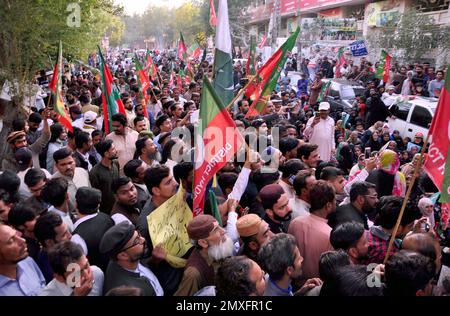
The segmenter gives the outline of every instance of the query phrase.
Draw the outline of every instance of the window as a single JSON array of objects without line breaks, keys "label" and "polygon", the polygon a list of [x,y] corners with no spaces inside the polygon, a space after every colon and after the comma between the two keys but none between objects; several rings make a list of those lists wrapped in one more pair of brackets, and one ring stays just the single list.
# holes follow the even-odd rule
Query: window
[{"label": "window", "polygon": [[334,89],[330,89],[329,96],[335,97],[339,98],[340,97],[339,92],[339,91]]},{"label": "window", "polygon": [[424,128],[428,128],[429,124],[431,123],[432,117],[429,111],[425,108],[421,106],[415,106],[411,118],[411,123],[420,126]]},{"label": "window", "polygon": [[408,116],[409,111],[411,108],[412,104],[407,102],[399,102],[401,103],[394,104],[390,109],[391,113],[398,118],[402,120],[406,121]]}]

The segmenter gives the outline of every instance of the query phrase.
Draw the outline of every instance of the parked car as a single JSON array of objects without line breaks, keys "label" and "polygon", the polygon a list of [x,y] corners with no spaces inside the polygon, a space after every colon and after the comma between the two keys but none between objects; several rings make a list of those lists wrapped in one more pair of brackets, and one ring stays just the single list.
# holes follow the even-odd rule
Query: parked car
[{"label": "parked car", "polygon": [[328,92],[327,100],[330,104],[332,111],[339,112],[343,112],[350,113],[351,110],[356,97],[360,96],[364,94],[365,89],[359,82],[351,80],[343,79],[321,79],[324,84],[331,80],[331,84],[329,94]]},{"label": "parked car", "polygon": [[397,96],[390,97],[395,99],[392,105],[389,107],[390,111],[396,118],[395,119],[389,118],[385,121],[389,124],[390,130],[398,130],[401,136],[413,139],[416,133],[419,132],[423,134],[426,139],[430,126],[439,100],[435,98],[408,96],[405,97]]}]

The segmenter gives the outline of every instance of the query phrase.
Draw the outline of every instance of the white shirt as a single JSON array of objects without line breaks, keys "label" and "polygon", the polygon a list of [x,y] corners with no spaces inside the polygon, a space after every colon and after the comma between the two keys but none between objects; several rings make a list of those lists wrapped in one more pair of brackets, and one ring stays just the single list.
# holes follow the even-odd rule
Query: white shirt
[{"label": "white shirt", "polygon": [[72,233],[74,230],[74,225],[72,219],[71,219],[69,214],[60,210],[53,206],[50,206],[48,210],[49,212],[53,212],[57,214],[61,217],[63,221],[67,226],[70,232]]},{"label": "white shirt", "polygon": [[232,192],[228,195],[228,199],[234,199],[238,201],[240,201],[241,198],[245,191],[248,184],[249,178],[251,171],[251,170],[245,167],[243,167],[233,187],[233,188]]},{"label": "white shirt", "polygon": [[[76,234],[74,235],[72,235],[71,241],[80,245],[83,250],[84,253],[87,257],[88,253],[88,250],[87,245],[83,238],[80,235]],[[74,230],[82,223],[97,216],[98,214],[99,213],[94,213],[96,214],[93,214],[82,217],[75,222],[74,226]]]},{"label": "white shirt", "polygon": [[295,197],[290,199],[289,201],[289,205],[291,208],[293,212],[292,213],[292,219],[293,219],[300,216],[306,216],[310,214],[310,204],[296,196]]},{"label": "white shirt", "polygon": [[89,180],[89,176],[88,172],[84,169],[79,167],[76,167],[75,169],[73,178],[71,178],[61,175],[58,170],[52,177],[53,179],[61,177],[65,178],[68,182],[68,188],[69,198],[72,205],[76,205],[75,195],[79,187],[91,187],[90,181]]},{"label": "white shirt", "polygon": [[325,120],[321,119],[320,122],[313,127],[311,126],[314,120],[314,116],[308,120],[304,133],[308,138],[310,143],[318,145],[318,150],[320,155],[320,159],[326,162],[330,161],[331,157],[331,150],[335,149],[335,123],[333,118],[329,117]]},{"label": "white shirt", "polygon": [[111,216],[111,217],[116,225],[122,222],[128,222],[129,224],[133,224],[132,223],[127,217],[122,214],[118,213],[115,214]]},{"label": "white shirt", "polygon": [[[17,175],[21,181],[19,189],[19,193],[21,197],[21,198],[26,199],[32,196],[32,194],[27,186],[24,181],[24,178],[26,174],[31,168],[29,168],[21,172],[20,170],[17,174]],[[51,174],[45,169],[41,169],[44,173],[45,174],[47,179],[49,179],[51,178]]]},{"label": "white shirt", "polygon": [[[73,288],[67,285],[67,284],[54,279],[49,282],[47,286],[39,293],[39,296],[71,296],[73,292]],[[102,270],[95,265],[90,266],[93,275],[94,281],[93,287],[90,292],[87,296],[102,296],[103,292],[104,274]]]},{"label": "white shirt", "polygon": [[159,281],[153,272],[149,269],[142,265],[143,264],[138,263],[138,266],[136,270],[127,270],[135,273],[139,273],[140,276],[147,278],[150,282],[155,292],[156,296],[164,296],[164,291],[161,286]]},{"label": "white shirt", "polygon": [[92,166],[89,160],[89,152],[85,153],[87,154],[82,154],[81,152],[77,150],[77,151],[84,159],[86,163],[87,161],[88,165],[88,171],[91,171],[92,167]]}]

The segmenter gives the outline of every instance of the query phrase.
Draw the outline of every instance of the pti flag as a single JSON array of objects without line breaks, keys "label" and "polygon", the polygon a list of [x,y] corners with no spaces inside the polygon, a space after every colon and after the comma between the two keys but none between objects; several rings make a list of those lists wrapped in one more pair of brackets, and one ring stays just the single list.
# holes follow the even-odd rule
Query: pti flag
[{"label": "pti flag", "polygon": [[376,70],[376,77],[383,80],[384,83],[387,83],[389,78],[389,73],[391,66],[391,57],[386,51],[382,50],[381,53],[380,63]]},{"label": "pti flag", "polygon": [[178,58],[181,60],[186,61],[187,59],[187,50],[183,36],[181,32],[180,33],[180,38],[178,48]]},{"label": "pti flag", "polygon": [[149,103],[150,97],[148,93],[148,89],[151,87],[148,74],[140,62],[138,57],[139,56],[135,55],[135,60],[136,68],[138,72],[137,80],[140,91],[141,100],[143,100],[144,101],[142,105],[144,110],[144,116],[148,118],[148,115],[146,105]]},{"label": "pti flag", "polygon": [[227,162],[231,160],[244,141],[242,136],[236,127],[235,123],[217,95],[207,77],[205,76],[203,80],[202,94],[199,112],[199,125],[195,127],[195,160],[194,183],[194,194],[193,203],[194,217],[204,212],[205,196],[208,184],[213,177]]},{"label": "pti flag", "polygon": [[[443,187],[444,182],[448,185],[449,183],[448,179],[449,175],[445,173],[445,167],[448,154],[448,150],[450,143],[450,112],[448,109],[450,106],[450,65],[447,69],[446,76],[445,85],[442,90],[439,100],[431,125],[429,132],[429,136],[431,140],[424,166],[425,170],[433,181],[437,188],[441,189],[442,194],[441,201],[450,202],[449,193],[449,187]],[[447,177],[447,181],[444,181],[444,175]]]},{"label": "pti flag", "polygon": [[271,92],[275,89],[282,70],[287,58],[287,52],[292,51],[299,33],[300,29],[299,26],[297,29],[286,41],[269,59],[258,71],[255,81],[248,86],[245,92],[245,96],[254,100],[249,110],[246,115],[246,118],[260,114],[263,112],[267,102],[259,102],[261,97],[265,97],[271,94]]},{"label": "pti flag", "polygon": [[318,97],[317,102],[321,102],[325,100],[328,95],[330,89],[331,83],[331,81],[329,81],[324,84],[322,84],[322,87]]},{"label": "pti flag", "polygon": [[108,134],[112,131],[112,121],[111,119],[114,114],[121,113],[126,115],[125,108],[120,97],[119,91],[113,82],[113,78],[108,66],[107,65],[102,54],[100,47],[98,45],[98,50],[100,58],[100,69],[102,80],[102,101],[103,107],[104,123],[105,133]]},{"label": "pti flag", "polygon": [[59,44],[57,61],[54,67],[52,80],[49,85],[49,88],[53,93],[55,100],[55,104],[54,109],[58,116],[58,121],[63,125],[69,130],[73,132],[72,121],[65,107],[64,101],[62,95],[62,75],[63,71],[62,70],[63,66],[62,49],[62,43],[60,40]]},{"label": "pti flag", "polygon": [[344,49],[343,47],[339,48],[339,49],[337,57],[337,61],[335,75],[336,78],[340,78],[341,76],[342,75],[340,70],[342,66],[346,63],[346,60],[344,54]]}]

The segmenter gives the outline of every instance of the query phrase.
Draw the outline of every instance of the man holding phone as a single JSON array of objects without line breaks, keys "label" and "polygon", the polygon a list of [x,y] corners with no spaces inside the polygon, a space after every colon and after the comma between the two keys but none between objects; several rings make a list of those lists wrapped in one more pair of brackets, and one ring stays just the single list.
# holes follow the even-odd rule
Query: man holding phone
[{"label": "man holding phone", "polygon": [[318,112],[314,117],[311,117],[308,121],[304,133],[304,135],[308,138],[310,143],[318,145],[318,148],[321,160],[328,162],[335,153],[335,123],[333,118],[329,117],[330,105],[328,102],[320,102]]}]

